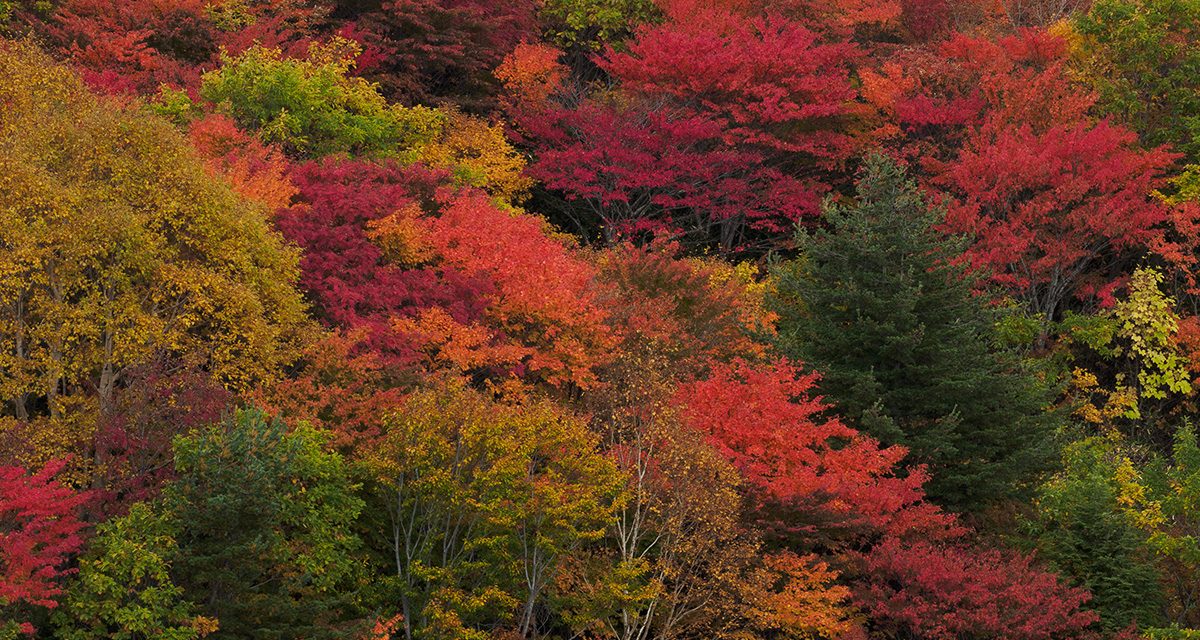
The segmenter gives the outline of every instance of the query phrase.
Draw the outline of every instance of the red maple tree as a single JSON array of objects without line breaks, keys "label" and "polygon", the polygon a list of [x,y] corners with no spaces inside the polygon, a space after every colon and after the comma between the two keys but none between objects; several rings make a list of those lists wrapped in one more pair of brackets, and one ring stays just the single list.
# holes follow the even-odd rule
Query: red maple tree
[{"label": "red maple tree", "polygon": [[1099,618],[1094,611],[1081,610],[1081,605],[1091,597],[1085,590],[1066,586],[1056,575],[1040,568],[1027,556],[970,547],[939,546],[926,541],[905,542],[889,538],[866,555],[864,580],[858,585],[855,599],[875,628],[900,637],[917,637],[944,640],[967,638],[1002,637],[1017,640],[1049,640],[1054,638],[1077,637]]},{"label": "red maple tree", "polygon": [[21,603],[52,608],[58,605],[54,598],[63,591],[57,579],[74,571],[65,567],[69,556],[82,546],[84,524],[78,520],[78,509],[87,497],[59,484],[54,477],[64,465],[64,461],[52,461],[32,475],[20,466],[0,466],[0,615],[0,632],[8,630],[8,624],[20,632],[32,634],[35,630],[28,623],[14,620],[4,613],[8,608]]},{"label": "red maple tree", "polygon": [[818,373],[801,374],[782,358],[768,366],[756,366],[738,359],[727,365],[714,363],[708,378],[681,385],[674,399],[686,424],[708,436],[708,442],[737,467],[766,520],[783,514],[784,520],[767,523],[774,527],[797,529],[796,522],[812,522],[814,513],[841,520],[837,528],[853,525],[897,535],[919,533],[932,537],[951,537],[961,532],[952,517],[923,501],[922,483],[928,478],[922,469],[914,469],[902,476],[895,467],[907,452],[903,447],[880,448],[876,441],[823,414],[829,408],[813,393]]}]

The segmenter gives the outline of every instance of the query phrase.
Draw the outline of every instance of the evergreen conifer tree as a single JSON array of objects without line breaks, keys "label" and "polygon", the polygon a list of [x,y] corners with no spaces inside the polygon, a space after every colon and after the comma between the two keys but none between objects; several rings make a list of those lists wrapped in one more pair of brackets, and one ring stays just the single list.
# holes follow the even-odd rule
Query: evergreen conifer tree
[{"label": "evergreen conifer tree", "polygon": [[777,266],[774,308],[780,316],[778,346],[785,353],[822,373],[821,391],[851,423],[887,444],[910,447],[909,462],[929,465],[932,478],[927,488],[930,499],[955,510],[972,509],[1013,494],[1047,462],[1051,416],[1039,410],[1046,404],[1045,390],[1016,356],[996,348],[993,337],[1000,313],[972,290],[979,279],[956,261],[967,239],[944,235],[934,228],[944,220],[945,208],[933,203],[907,179],[903,168],[877,153],[868,158],[855,207],[825,204],[827,227],[812,234],[799,230],[800,259]]}]

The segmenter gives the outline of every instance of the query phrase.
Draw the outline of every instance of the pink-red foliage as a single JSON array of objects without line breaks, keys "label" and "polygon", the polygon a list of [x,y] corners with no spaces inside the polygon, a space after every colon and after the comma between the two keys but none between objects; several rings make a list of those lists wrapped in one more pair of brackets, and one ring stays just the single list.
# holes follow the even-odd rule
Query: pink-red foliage
[{"label": "pink-red foliage", "polygon": [[925,180],[954,198],[946,223],[947,231],[975,237],[967,259],[1050,323],[1069,296],[1110,291],[1121,266],[1135,252],[1157,252],[1182,268],[1192,265],[1196,209],[1168,206],[1151,195],[1165,184],[1165,172],[1176,157],[1164,149],[1141,150],[1133,133],[1108,121],[1096,122],[1089,116],[1096,97],[1068,75],[1067,43],[1061,38],[1041,30],[1023,30],[1017,35],[993,41],[957,34],[939,46],[935,54],[905,53],[876,71],[863,71],[864,94],[892,122],[881,127],[880,134],[924,170]]},{"label": "pink-red foliage", "polygon": [[815,214],[819,204],[817,193],[774,168],[763,165],[763,154],[723,144],[720,126],[709,118],[670,110],[624,109],[584,102],[578,109],[540,115],[530,124],[541,150],[529,174],[578,203],[575,221],[582,231],[598,225],[608,244],[649,232],[659,235],[707,234],[715,228],[723,230],[722,245],[731,250],[741,239],[736,222],[747,220],[750,226],[778,233],[802,217]]},{"label": "pink-red foliage", "polygon": [[937,35],[944,33],[949,27],[949,21],[951,14],[951,9],[946,0],[900,0],[900,20],[914,39],[920,41],[928,40]]},{"label": "pink-red foliage", "polygon": [[860,70],[865,100],[879,109],[882,117],[874,134],[936,174],[938,160],[950,160],[971,134],[986,126],[1028,125],[1038,132],[1087,120],[1095,96],[1077,84],[1066,74],[1067,50],[1065,40],[1044,31],[1024,30],[1017,35],[993,40],[957,34],[934,48],[903,48],[877,68]]},{"label": "pink-red foliage", "polygon": [[[815,33],[776,14],[754,18],[728,11],[711,9],[693,18],[640,29],[625,51],[610,50],[597,64],[617,82],[617,92],[583,97],[571,93],[550,69],[546,83],[516,82],[521,66],[515,61],[501,69],[511,92],[512,116],[538,153],[530,172],[574,204],[568,208],[580,230],[588,234],[600,231],[608,243],[646,233],[657,235],[699,234],[729,252],[761,241],[763,232],[772,240],[801,218],[818,214],[820,197],[829,189],[827,173],[839,171],[861,144],[846,132],[858,116],[848,70],[857,53],[852,45],[820,43]],[[558,101],[547,106],[525,95],[538,88]]]},{"label": "pink-red foliage", "polygon": [[894,637],[915,637],[933,640],[960,640],[964,638],[1004,638],[1014,640],[1044,640],[1079,637],[1098,617],[1095,612],[1079,609],[1091,597],[1086,591],[1068,586],[1054,574],[1038,568],[1029,557],[998,551],[986,551],[975,548],[938,546],[925,541],[907,542],[890,539],[875,547],[865,558],[865,577],[857,589],[856,601],[875,629]]},{"label": "pink-red foliage", "polygon": [[[850,524],[895,535],[918,533],[928,536],[947,537],[960,533],[951,517],[924,501],[922,485],[928,476],[919,468],[900,478],[895,467],[907,452],[903,447],[880,448],[876,441],[823,414],[829,409],[814,392],[818,373],[802,374],[783,359],[767,365],[753,365],[741,360],[714,365],[708,378],[680,385],[674,399],[686,424],[708,436],[708,442],[737,468],[763,514],[814,511],[842,520],[838,527]],[[786,522],[769,524],[787,527]]]},{"label": "pink-red foliage", "polygon": [[[57,605],[55,598],[63,591],[57,579],[74,571],[65,567],[70,556],[82,546],[84,524],[76,517],[79,507],[87,497],[59,484],[53,477],[65,464],[61,461],[53,461],[34,474],[28,474],[23,467],[0,466],[0,616],[7,606],[22,603],[53,608]],[[29,624],[19,622],[21,631],[33,632]],[[0,617],[0,623],[12,622]]]},{"label": "pink-red foliage", "polygon": [[348,162],[298,166],[293,178],[299,192],[294,205],[277,213],[277,223],[284,236],[304,249],[299,285],[308,292],[319,318],[332,328],[361,329],[361,347],[377,351],[385,365],[413,365],[420,356],[408,341],[392,329],[392,319],[413,315],[422,308],[435,307],[443,309],[458,322],[467,325],[481,320],[494,285],[483,278],[472,278],[449,268],[420,267],[411,269],[391,263],[366,233],[368,223],[380,220],[411,204],[435,210],[437,192],[450,182],[445,173],[432,172],[418,165],[404,167],[394,163]]},{"label": "pink-red foliage", "polygon": [[1038,133],[1029,125],[986,127],[973,137],[955,162],[936,181],[957,198],[945,221],[950,232],[969,234],[977,239],[966,252],[974,267],[990,272],[994,281],[1005,286],[1050,322],[1067,296],[1103,289],[1113,278],[1113,267],[1132,251],[1149,250],[1162,253],[1179,249],[1166,232],[1171,208],[1150,195],[1165,183],[1164,172],[1175,156],[1162,149],[1144,151],[1136,146],[1136,134],[1105,122],[1092,125],[1080,122]]},{"label": "pink-red foliage", "polygon": [[667,99],[715,121],[721,128],[721,140],[727,144],[746,145],[798,154],[821,169],[836,168],[856,151],[857,143],[838,126],[855,115],[851,102],[857,95],[849,81],[849,64],[858,55],[852,44],[819,42],[817,33],[774,13],[758,18],[719,10],[698,14],[694,19],[641,28],[625,52],[610,51],[600,66],[618,80],[624,90],[652,100]]}]

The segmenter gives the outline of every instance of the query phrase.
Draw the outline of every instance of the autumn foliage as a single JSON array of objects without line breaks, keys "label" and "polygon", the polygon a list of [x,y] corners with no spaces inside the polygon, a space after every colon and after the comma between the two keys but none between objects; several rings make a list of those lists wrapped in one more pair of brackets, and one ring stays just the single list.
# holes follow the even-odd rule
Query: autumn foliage
[{"label": "autumn foliage", "polygon": [[1196,470],[1200,209],[1194,6],[1159,0],[0,0],[0,639],[294,638],[439,640],[1130,639],[1188,638],[1197,632]]},{"label": "autumn foliage", "polygon": [[597,64],[618,83],[618,91],[575,98],[569,88],[555,89],[561,72],[547,62],[545,50],[518,49],[502,68],[511,96],[512,115],[540,153],[531,173],[565,198],[569,219],[585,234],[600,232],[607,243],[644,234],[713,237],[726,252],[754,243],[757,231],[777,232],[799,219],[814,214],[821,195],[828,189],[821,172],[837,170],[859,144],[839,130],[834,123],[854,120],[855,113],[847,104],[854,96],[846,70],[854,50],[849,46],[818,43],[815,33],[777,16],[756,20],[717,10],[699,20],[671,21],[662,26],[640,29],[626,51],[611,51]]},{"label": "autumn foliage", "polygon": [[53,461],[33,474],[20,467],[0,466],[0,523],[0,577],[0,633],[34,633],[33,626],[20,618],[20,604],[53,608],[57,606],[57,598],[63,591],[62,578],[75,572],[68,567],[70,557],[82,547],[84,523],[78,519],[79,509],[88,496],[73,491],[56,480],[55,476],[63,467],[63,461]]},{"label": "autumn foliage", "polygon": [[784,360],[756,368],[743,360],[714,367],[707,379],[681,385],[675,397],[684,423],[706,435],[709,442],[736,467],[763,515],[799,519],[772,524],[785,528],[804,528],[803,510],[830,510],[834,513],[810,514],[807,518],[840,520],[840,526],[858,527],[900,535],[915,531],[934,536],[949,535],[952,520],[924,502],[921,486],[928,477],[919,469],[902,477],[894,475],[906,452],[902,447],[882,449],[877,442],[843,425],[838,419],[821,418],[827,407],[812,395],[819,374],[802,375]]},{"label": "autumn foliage", "polygon": [[1057,575],[1039,569],[1030,558],[994,551],[941,547],[924,542],[908,545],[888,540],[870,552],[866,559],[867,580],[856,597],[878,626],[887,632],[933,638],[980,637],[1044,638],[1077,637],[1096,619],[1095,613],[1078,610],[1089,597],[1086,592],[1063,585]]}]

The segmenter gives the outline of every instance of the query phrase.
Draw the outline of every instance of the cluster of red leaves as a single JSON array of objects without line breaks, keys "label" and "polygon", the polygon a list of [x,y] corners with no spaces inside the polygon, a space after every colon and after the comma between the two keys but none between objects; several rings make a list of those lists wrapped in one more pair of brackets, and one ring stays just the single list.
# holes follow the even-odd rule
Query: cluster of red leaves
[{"label": "cluster of red leaves", "polygon": [[960,533],[951,517],[924,501],[922,485],[927,478],[922,469],[913,470],[902,478],[896,475],[897,465],[907,452],[903,447],[880,448],[876,441],[842,424],[838,419],[823,417],[828,408],[813,393],[818,373],[800,375],[797,369],[782,359],[766,367],[736,360],[727,365],[715,364],[708,378],[681,385],[674,398],[687,425],[707,435],[709,443],[724,455],[739,471],[761,510],[773,503],[766,513],[790,512],[793,518],[807,509],[818,509],[843,521],[894,535],[917,533],[942,538]]},{"label": "cluster of red leaves", "polygon": [[[65,464],[61,460],[46,464],[39,472],[29,474],[22,467],[0,466],[0,612],[8,605],[23,603],[53,608],[57,605],[55,597],[63,592],[56,579],[74,571],[65,567],[68,560],[83,544],[81,532],[85,525],[76,516],[87,495],[74,492],[58,483],[54,477]],[[26,633],[33,633],[33,629],[25,622],[19,628]]]},{"label": "cluster of red leaves", "polygon": [[947,217],[947,226],[952,232],[971,234],[977,239],[966,254],[974,266],[993,272],[995,281],[1017,292],[1030,302],[1031,308],[1051,319],[1066,296],[1079,292],[1082,283],[1099,289],[1110,277],[1111,265],[1122,261],[1122,256],[1139,249],[1164,250],[1173,244],[1166,231],[1169,207],[1148,194],[1165,183],[1163,172],[1175,157],[1163,149],[1143,151],[1136,147],[1136,134],[1103,122],[1092,126],[1082,122],[1037,133],[1029,125],[1002,128],[991,135],[973,137],[958,159],[937,181],[958,198]]},{"label": "cluster of red leaves", "polygon": [[865,558],[865,576],[856,593],[856,602],[871,618],[875,628],[896,637],[917,637],[938,640],[997,637],[1019,640],[1044,640],[1085,635],[1088,627],[1099,619],[1097,613],[1079,609],[1091,597],[1086,591],[1065,585],[1056,575],[1038,568],[1029,557],[998,551],[985,551],[977,548],[940,546],[922,541],[905,543],[892,539],[877,545]]},{"label": "cluster of red leaves", "polygon": [[410,366],[419,358],[412,346],[392,329],[392,319],[412,315],[423,308],[436,306],[446,311],[459,323],[470,324],[481,319],[487,304],[484,296],[494,291],[494,285],[482,279],[470,278],[452,269],[408,268],[390,262],[382,249],[367,236],[367,223],[384,219],[407,205],[435,207],[437,193],[448,180],[445,175],[418,166],[349,161],[302,165],[292,175],[299,192],[294,205],[277,213],[276,222],[284,237],[304,249],[299,284],[310,295],[319,317],[329,326],[344,329],[360,329],[361,348],[374,350],[386,365]]},{"label": "cluster of red leaves", "polygon": [[546,235],[543,221],[539,217],[502,209],[481,193],[467,193],[448,202],[439,216],[424,219],[425,238],[443,265],[469,277],[493,282],[496,291],[490,295],[487,322],[495,331],[529,351],[520,363],[526,374],[556,386],[573,384],[586,388],[595,382],[593,368],[602,362],[613,345],[602,309],[596,304],[593,268],[570,254],[567,247]]},{"label": "cluster of red leaves", "polygon": [[835,167],[853,155],[858,146],[840,125],[854,115],[849,102],[856,96],[849,80],[849,65],[858,53],[850,43],[821,43],[816,33],[777,14],[751,18],[731,11],[702,12],[692,19],[641,29],[626,51],[610,51],[600,66],[618,80],[624,90],[653,101],[667,100],[715,122],[720,128],[720,140],[727,145],[743,145],[798,154],[821,169]]},{"label": "cluster of red leaves", "polygon": [[775,14],[761,19],[715,9],[698,17],[640,29],[625,51],[610,50],[598,63],[617,83],[621,95],[581,98],[559,91],[560,105],[547,105],[529,96],[554,96],[560,74],[546,69],[545,56],[523,50],[503,67],[512,116],[539,153],[530,173],[577,205],[576,222],[583,230],[598,225],[609,243],[635,232],[717,234],[723,250],[744,248],[747,228],[779,234],[800,218],[817,214],[820,197],[829,187],[820,174],[836,170],[860,148],[859,139],[845,133],[847,123],[858,117],[848,70],[857,53],[852,45],[821,43],[816,33]]},{"label": "cluster of red leaves", "polygon": [[454,190],[446,174],[414,166],[360,162],[300,166],[295,173],[299,203],[276,215],[283,235],[305,249],[300,283],[319,306],[319,313],[331,327],[357,331],[362,347],[376,352],[384,365],[413,366],[423,361],[434,366],[453,365],[465,373],[525,377],[559,386],[570,384],[586,386],[595,381],[592,370],[611,346],[602,311],[594,303],[591,268],[570,255],[566,246],[546,235],[539,218],[501,207],[480,192]]},{"label": "cluster of red leaves", "polygon": [[956,94],[975,92],[984,100],[980,114],[995,123],[1015,124],[1028,123],[1039,131],[1049,127],[1069,124],[1085,119],[1096,98],[1089,91],[1071,79],[1066,70],[1068,62],[1068,44],[1060,37],[1042,30],[1023,30],[1017,34],[992,40],[957,33],[936,48],[937,53],[958,69],[949,73],[947,80],[958,84]]},{"label": "cluster of red leaves", "polygon": [[900,155],[911,158],[923,168],[929,183],[953,197],[945,230],[976,238],[965,259],[1049,321],[1068,297],[1101,294],[1101,303],[1110,302],[1114,270],[1131,252],[1152,251],[1183,267],[1191,266],[1196,209],[1168,205],[1151,196],[1165,184],[1166,171],[1177,157],[1164,148],[1143,150],[1133,132],[1107,121],[1095,122],[1089,114],[1096,97],[1069,77],[1066,41],[1044,31],[1025,30],[1016,35],[992,40],[956,34],[932,50],[904,52],[876,71],[863,71],[864,95],[885,117],[876,135],[890,140]]},{"label": "cluster of red leaves", "polygon": [[255,137],[238,128],[233,120],[220,114],[212,114],[191,124],[189,135],[194,146],[206,160],[210,170],[224,179],[243,197],[261,203],[267,212],[274,212],[289,205],[291,198],[298,192],[289,177],[290,164],[277,149],[264,144]]},{"label": "cluster of red leaves", "polygon": [[343,35],[363,43],[365,60],[358,68],[364,76],[379,85],[386,97],[404,104],[432,104],[451,97],[473,110],[487,110],[494,106],[494,90],[490,73],[519,43],[535,39],[537,31],[535,16],[538,3],[527,0],[510,1],[494,0],[390,0],[382,3],[377,10],[362,16]]},{"label": "cluster of red leaves", "polygon": [[[790,222],[815,212],[819,202],[814,192],[803,189],[796,180],[763,163],[763,154],[722,144],[720,126],[711,119],[671,110],[629,110],[586,102],[577,109],[555,113],[551,119],[540,117],[529,120],[526,128],[538,136],[539,154],[529,173],[550,188],[563,192],[568,200],[580,202],[587,214],[597,219],[608,243],[649,231],[668,236],[692,232],[706,233],[713,227],[748,216],[758,226],[779,232]],[[586,228],[585,220],[576,222]]]},{"label": "cluster of red leaves", "polygon": [[700,19],[713,12],[728,12],[750,17],[759,17],[771,14],[782,16],[822,35],[823,39],[831,41],[847,40],[857,31],[867,34],[893,33],[904,11],[905,3],[894,0],[660,0],[659,5],[670,20],[679,22]]},{"label": "cluster of red leaves", "polygon": [[1050,128],[1085,122],[1095,98],[1066,75],[1066,42],[1043,31],[1028,30],[996,40],[956,34],[934,47],[902,49],[875,69],[862,69],[863,97],[883,114],[874,136],[889,141],[901,155],[918,160],[925,169],[937,174],[939,160],[951,160],[969,136],[1010,126],[1029,125],[1039,134]]}]

